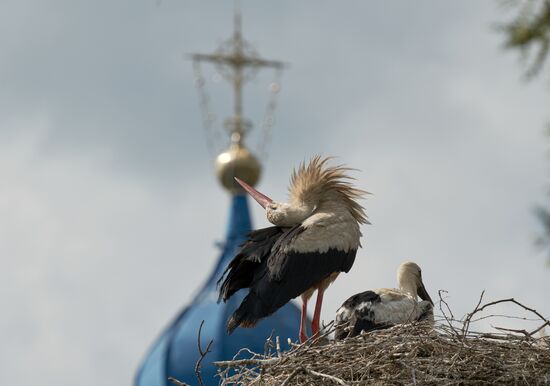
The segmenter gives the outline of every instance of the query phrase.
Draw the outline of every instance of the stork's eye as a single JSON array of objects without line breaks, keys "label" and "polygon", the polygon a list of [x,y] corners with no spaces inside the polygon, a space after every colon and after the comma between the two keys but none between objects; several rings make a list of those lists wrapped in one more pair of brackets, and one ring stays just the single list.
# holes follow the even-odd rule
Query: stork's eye
[{"label": "stork's eye", "polygon": [[274,210],[278,209],[277,208],[277,205],[275,203],[271,203],[270,205],[269,203],[269,209]]}]

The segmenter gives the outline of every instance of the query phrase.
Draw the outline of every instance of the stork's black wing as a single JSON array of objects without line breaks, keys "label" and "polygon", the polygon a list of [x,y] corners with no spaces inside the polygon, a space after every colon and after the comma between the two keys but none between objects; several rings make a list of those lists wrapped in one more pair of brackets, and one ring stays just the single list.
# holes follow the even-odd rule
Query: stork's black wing
[{"label": "stork's black wing", "polygon": [[246,327],[254,325],[258,320],[271,314],[292,299],[298,296],[335,272],[348,272],[352,267],[356,254],[356,250],[343,251],[335,249],[330,249],[323,253],[317,251],[307,252],[288,251],[288,247],[297,236],[304,230],[301,226],[296,226],[282,234],[272,248],[270,255],[263,259],[256,268],[252,280],[248,283],[249,293],[229,320],[227,328],[229,332],[233,331],[237,326],[241,325]]},{"label": "stork's black wing", "polygon": [[239,250],[218,281],[218,285],[221,285],[219,295],[219,300],[227,301],[234,293],[243,288],[248,288],[254,276],[255,272],[261,264],[269,255],[273,247],[279,238],[287,232],[282,228],[276,226],[255,230],[249,233],[247,240],[241,245]]}]

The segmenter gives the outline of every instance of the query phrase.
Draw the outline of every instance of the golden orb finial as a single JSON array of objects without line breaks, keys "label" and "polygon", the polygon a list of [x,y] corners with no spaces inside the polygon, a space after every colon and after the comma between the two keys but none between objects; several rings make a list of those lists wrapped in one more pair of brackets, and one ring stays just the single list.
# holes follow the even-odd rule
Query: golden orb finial
[{"label": "golden orb finial", "polygon": [[239,141],[233,143],[228,150],[221,153],[216,159],[216,173],[220,182],[227,190],[233,194],[241,193],[243,190],[239,184],[235,181],[234,177],[237,177],[252,186],[255,186],[259,180],[261,172],[261,165],[254,155]]}]

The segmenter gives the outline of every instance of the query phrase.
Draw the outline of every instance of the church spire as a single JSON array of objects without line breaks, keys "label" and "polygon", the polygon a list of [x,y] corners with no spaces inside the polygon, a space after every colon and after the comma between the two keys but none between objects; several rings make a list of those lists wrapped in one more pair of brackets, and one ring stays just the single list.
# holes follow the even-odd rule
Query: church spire
[{"label": "church spire", "polygon": [[241,187],[235,182],[234,177],[238,177],[253,186],[258,182],[261,174],[261,164],[244,143],[246,134],[252,129],[252,123],[243,116],[243,88],[246,81],[252,79],[256,72],[263,68],[283,69],[284,65],[281,61],[262,59],[249,43],[242,37],[242,17],[236,6],[234,17],[234,29],[232,37],[224,42],[214,53],[206,54],[194,53],[190,56],[196,63],[205,62],[214,64],[219,74],[230,83],[233,89],[233,115],[224,121],[224,125],[230,136],[230,147],[217,156],[216,163],[216,172],[221,183],[227,190],[233,193],[242,193]]}]

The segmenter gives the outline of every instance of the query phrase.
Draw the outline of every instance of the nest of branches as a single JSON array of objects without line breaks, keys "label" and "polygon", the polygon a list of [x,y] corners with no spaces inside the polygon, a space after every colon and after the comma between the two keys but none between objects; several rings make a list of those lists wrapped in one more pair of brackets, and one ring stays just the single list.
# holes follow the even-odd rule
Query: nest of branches
[{"label": "nest of branches", "polygon": [[[538,336],[550,322],[535,310],[525,306],[513,299],[508,299],[482,304],[483,293],[474,310],[459,321],[454,319],[445,301],[440,299],[442,318],[433,326],[418,323],[398,326],[388,329],[364,333],[359,336],[335,342],[328,339],[333,330],[331,326],[326,327],[324,334],[299,345],[293,344],[289,351],[281,351],[278,338],[268,340],[265,353],[259,354],[243,349],[231,361],[215,362],[219,369],[220,385],[259,385],[268,386],[283,385],[413,385],[524,384],[529,385],[550,384],[550,338]],[[497,333],[485,333],[472,331],[469,326],[485,309],[500,303],[511,303],[535,315],[542,322],[533,331],[496,328]]]}]

